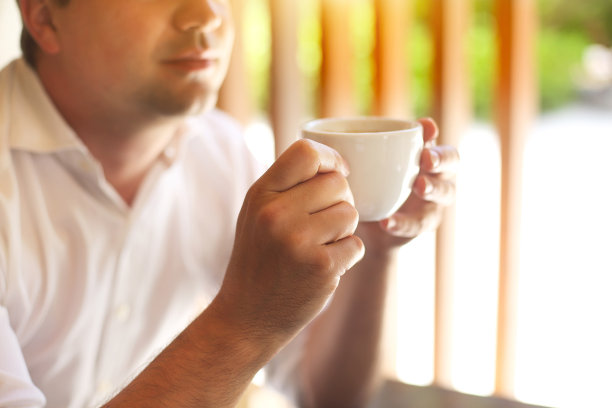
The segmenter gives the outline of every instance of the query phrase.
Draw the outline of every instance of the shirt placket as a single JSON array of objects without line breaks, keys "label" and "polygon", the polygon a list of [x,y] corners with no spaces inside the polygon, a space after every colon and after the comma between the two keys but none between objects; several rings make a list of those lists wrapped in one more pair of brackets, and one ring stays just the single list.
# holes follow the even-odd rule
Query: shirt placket
[{"label": "shirt placket", "polygon": [[130,259],[132,251],[131,243],[134,232],[132,222],[128,220],[118,241],[117,252],[117,260],[113,278],[113,287],[108,304],[108,310],[106,315],[100,348],[98,352],[94,400],[99,404],[110,397],[112,392],[116,390],[123,378],[118,378],[112,367],[119,357],[118,355],[122,342],[129,342],[129,332],[128,327],[132,313],[132,304],[127,291],[131,265]]},{"label": "shirt placket", "polygon": [[140,308],[138,295],[139,291],[146,290],[147,280],[142,277],[147,273],[140,261],[146,252],[147,231],[143,214],[152,199],[158,182],[166,166],[160,163],[151,172],[143,184],[133,208],[124,207],[119,209],[124,215],[125,221],[121,233],[117,234],[116,265],[114,272],[113,287],[109,301],[97,363],[95,393],[92,402],[96,405],[108,400],[111,395],[127,385],[128,376],[134,373],[120,371],[116,367],[128,367],[135,362],[133,356],[126,354],[125,344],[132,344],[138,341],[138,325],[136,321]]}]

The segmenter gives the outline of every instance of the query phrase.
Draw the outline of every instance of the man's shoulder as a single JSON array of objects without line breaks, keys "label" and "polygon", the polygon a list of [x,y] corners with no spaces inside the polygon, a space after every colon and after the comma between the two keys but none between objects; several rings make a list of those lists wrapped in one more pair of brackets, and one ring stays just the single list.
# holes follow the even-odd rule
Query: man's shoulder
[{"label": "man's shoulder", "polygon": [[18,199],[18,187],[15,180],[9,135],[8,126],[10,122],[10,97],[11,87],[14,81],[15,71],[15,61],[0,70],[0,305],[4,303],[7,265],[8,247],[9,237],[13,228],[12,224],[18,219],[16,212],[19,206]]},{"label": "man's shoulder", "polygon": [[5,86],[11,82],[11,78],[14,76],[20,65],[26,63],[21,59],[16,59],[1,67],[0,68],[0,86]]},{"label": "man's shoulder", "polygon": [[0,72],[0,197],[4,198],[7,193],[6,185],[10,178],[10,174],[12,166],[11,155],[11,147],[9,135],[10,113],[11,102],[10,99],[11,88],[14,81],[17,59],[4,67]]},{"label": "man's shoulder", "polygon": [[16,60],[3,67],[0,71],[0,159],[3,154],[8,151],[9,147],[8,138],[8,126],[10,118],[10,97],[11,89],[14,83],[15,79],[17,60]]},{"label": "man's shoulder", "polygon": [[18,59],[3,68],[0,72],[0,212],[8,199],[14,195],[14,187],[13,166],[11,154],[11,146],[9,134],[10,114],[11,101],[10,100],[11,87],[14,81],[16,66]]},{"label": "man's shoulder", "polygon": [[[0,113],[7,114],[9,107],[9,99],[19,71],[25,69],[25,62],[21,59],[17,59],[12,61],[3,67],[0,68]],[[4,128],[0,128],[0,131],[5,131]],[[0,124],[5,123],[3,119]]]}]

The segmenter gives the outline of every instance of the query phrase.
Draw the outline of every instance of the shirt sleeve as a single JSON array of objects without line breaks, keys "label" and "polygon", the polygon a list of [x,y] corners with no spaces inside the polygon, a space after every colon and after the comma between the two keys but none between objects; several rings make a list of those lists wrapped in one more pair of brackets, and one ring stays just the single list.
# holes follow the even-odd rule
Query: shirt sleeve
[{"label": "shirt sleeve", "polygon": [[[0,407],[7,408],[25,408],[44,407],[46,403],[44,395],[32,382],[16,335],[10,324],[8,311],[5,306],[8,250],[7,244],[8,229],[10,225],[11,213],[8,209],[15,202],[11,201],[15,193],[16,189],[10,170],[10,159],[8,149],[3,148],[9,145],[0,133],[0,266]],[[2,113],[0,108],[0,118]]]},{"label": "shirt sleeve", "polygon": [[44,395],[33,383],[28,372],[20,347],[15,334],[10,325],[7,309],[0,305],[0,407],[15,408],[40,408],[45,406],[46,402]]}]

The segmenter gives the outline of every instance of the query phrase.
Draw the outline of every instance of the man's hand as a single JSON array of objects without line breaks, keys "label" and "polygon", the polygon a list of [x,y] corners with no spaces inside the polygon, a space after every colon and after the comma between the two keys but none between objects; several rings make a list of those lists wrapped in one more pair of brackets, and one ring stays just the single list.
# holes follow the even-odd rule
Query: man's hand
[{"label": "man's hand", "polygon": [[418,235],[428,230],[433,230],[439,225],[444,208],[453,202],[455,197],[455,176],[459,159],[458,151],[453,146],[436,146],[436,140],[438,136],[438,130],[434,121],[430,119],[420,119],[419,121],[423,126],[423,135],[425,144],[420,163],[421,169],[414,183],[411,195],[399,210],[389,218],[377,223],[364,223],[360,224],[357,234],[365,240],[367,251],[375,253],[402,246]]},{"label": "man's hand", "polygon": [[344,161],[334,150],[312,141],[300,140],[290,147],[249,190],[238,219],[235,244],[221,289],[209,306],[127,387],[109,403],[107,407],[174,406],[234,407],[257,371],[272,358],[274,354],[319,313],[337,287],[341,276],[364,255],[363,241],[353,235],[358,223],[358,217],[346,179],[347,170]]},{"label": "man's hand", "polygon": [[235,244],[229,266],[218,298],[232,323],[251,331],[256,335],[281,334],[287,341],[318,314],[337,287],[340,277],[364,255],[363,242],[353,234],[358,224],[358,215],[353,205],[353,198],[346,180],[347,170],[345,162],[333,149],[309,140],[299,140],[293,144],[249,190],[238,220]]}]

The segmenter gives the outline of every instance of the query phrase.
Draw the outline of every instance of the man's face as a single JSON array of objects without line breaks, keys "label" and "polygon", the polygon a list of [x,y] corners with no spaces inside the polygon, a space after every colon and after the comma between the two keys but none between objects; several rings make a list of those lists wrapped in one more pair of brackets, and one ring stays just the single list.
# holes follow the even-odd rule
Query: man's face
[{"label": "man's face", "polygon": [[75,85],[74,91],[101,109],[117,112],[143,113],[147,115],[178,115],[210,108],[216,101],[217,93],[227,71],[234,35],[229,0],[71,0],[67,6],[55,9],[54,17],[61,48],[57,57],[62,71],[68,76],[68,83]]}]

